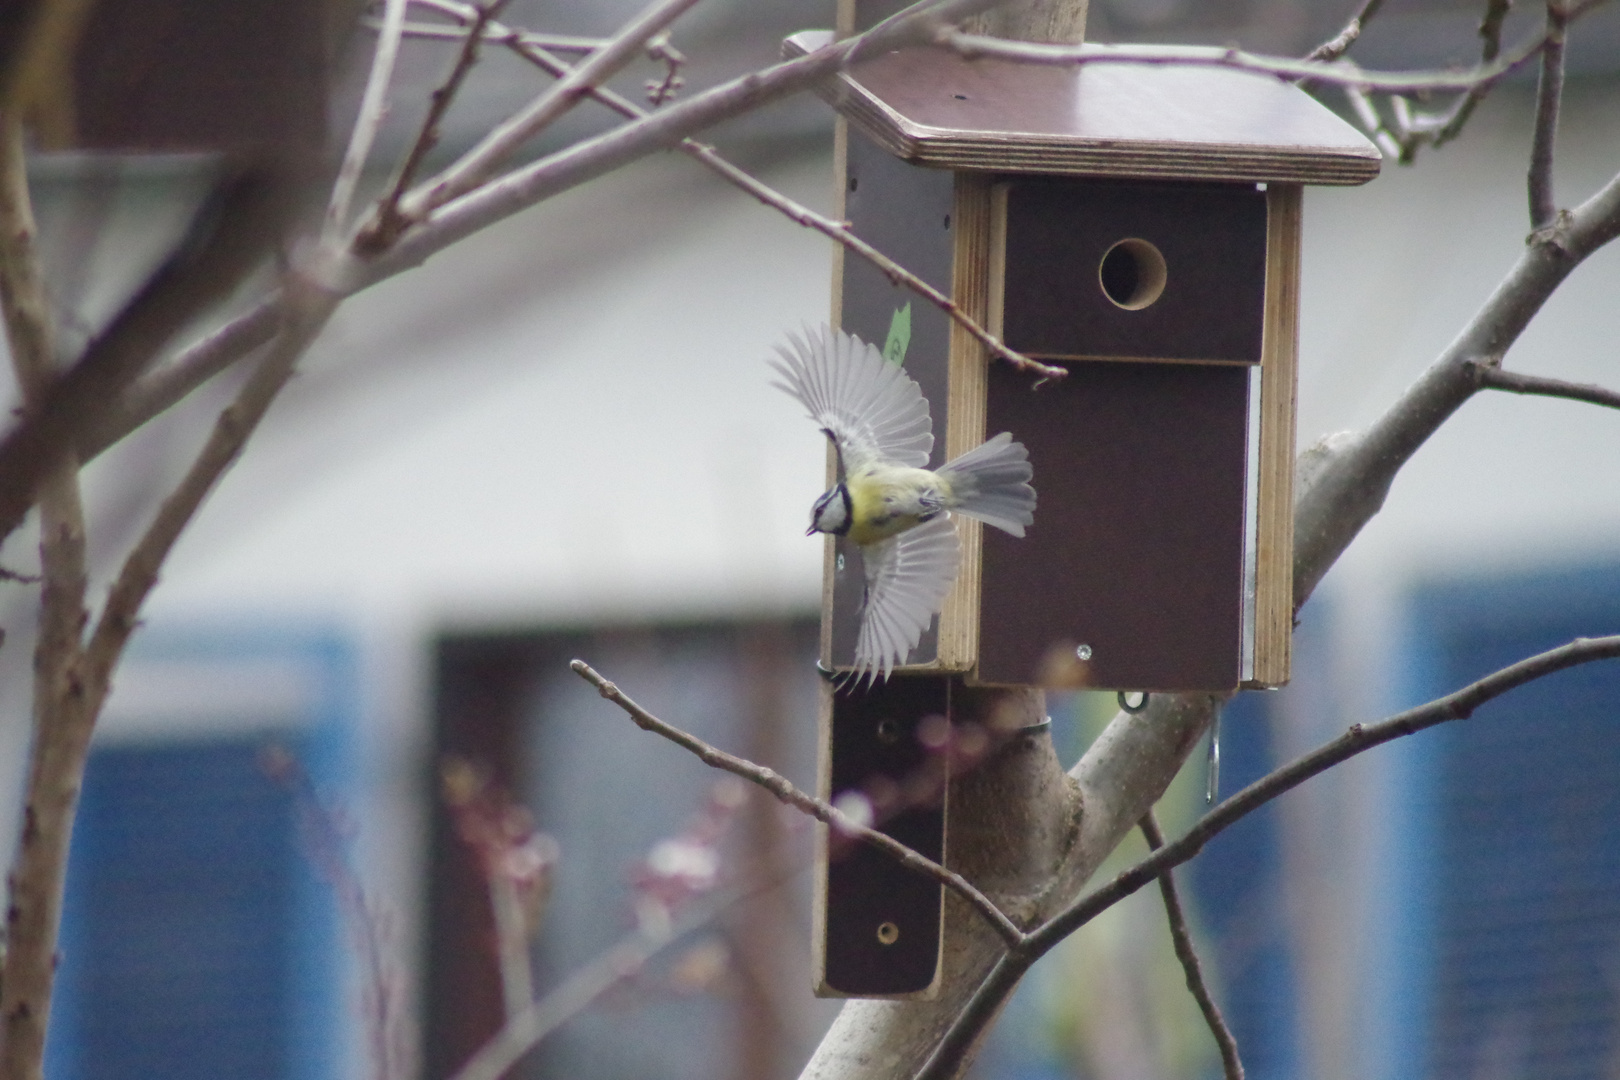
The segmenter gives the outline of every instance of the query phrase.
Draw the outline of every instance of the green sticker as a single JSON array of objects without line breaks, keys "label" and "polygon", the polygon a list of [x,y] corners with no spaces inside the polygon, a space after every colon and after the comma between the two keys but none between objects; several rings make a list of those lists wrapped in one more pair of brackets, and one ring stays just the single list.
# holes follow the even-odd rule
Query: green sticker
[{"label": "green sticker", "polygon": [[897,310],[892,317],[883,353],[886,359],[897,364],[903,364],[911,338],[911,304],[908,300],[905,306]]}]

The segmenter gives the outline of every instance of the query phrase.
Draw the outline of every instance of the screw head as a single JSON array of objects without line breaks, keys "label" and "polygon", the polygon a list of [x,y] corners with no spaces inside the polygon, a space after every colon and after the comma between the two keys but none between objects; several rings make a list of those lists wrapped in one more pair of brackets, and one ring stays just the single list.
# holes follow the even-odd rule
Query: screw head
[{"label": "screw head", "polygon": [[879,942],[884,945],[891,945],[895,943],[900,935],[899,927],[893,922],[885,921],[877,927],[876,935]]},{"label": "screw head", "polygon": [[1088,661],[1092,658],[1093,652],[1092,647],[1088,644],[1079,644],[1075,651],[1076,657],[1081,661]]}]

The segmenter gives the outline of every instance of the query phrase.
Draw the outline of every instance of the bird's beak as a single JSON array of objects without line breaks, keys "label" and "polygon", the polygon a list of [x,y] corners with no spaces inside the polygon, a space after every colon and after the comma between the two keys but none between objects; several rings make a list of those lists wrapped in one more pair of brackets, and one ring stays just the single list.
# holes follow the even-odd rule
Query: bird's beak
[{"label": "bird's beak", "polygon": [[813,523],[807,530],[805,536],[811,536],[815,535],[818,530]]}]

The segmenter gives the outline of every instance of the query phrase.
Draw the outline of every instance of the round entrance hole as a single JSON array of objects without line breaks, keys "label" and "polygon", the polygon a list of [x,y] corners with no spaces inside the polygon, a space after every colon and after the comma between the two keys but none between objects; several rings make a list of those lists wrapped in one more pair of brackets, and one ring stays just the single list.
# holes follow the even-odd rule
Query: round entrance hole
[{"label": "round entrance hole", "polygon": [[1128,238],[1119,241],[1109,248],[1099,266],[1099,283],[1106,297],[1115,305],[1126,310],[1141,310],[1156,302],[1163,293],[1167,279],[1167,267],[1163,255],[1151,242],[1137,238]]}]

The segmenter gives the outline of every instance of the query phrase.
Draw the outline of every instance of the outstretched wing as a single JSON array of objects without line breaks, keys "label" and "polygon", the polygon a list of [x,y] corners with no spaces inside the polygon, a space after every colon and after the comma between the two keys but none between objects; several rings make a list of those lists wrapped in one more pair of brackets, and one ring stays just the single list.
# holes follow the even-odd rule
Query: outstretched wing
[{"label": "outstretched wing", "polygon": [[779,346],[771,365],[783,378],[774,384],[801,401],[812,419],[835,440],[845,469],[858,470],[875,461],[887,461],[914,467],[926,467],[933,442],[928,405],[918,384],[867,342],[824,325],[790,337],[788,347]]},{"label": "outstretched wing", "polygon": [[942,515],[883,542],[861,548],[866,574],[866,593],[855,651],[854,677],[865,675],[874,682],[880,673],[886,679],[894,667],[903,664],[940,608],[958,572],[959,552],[955,526],[948,516]]}]

